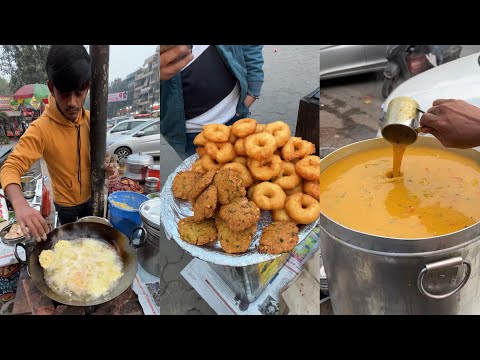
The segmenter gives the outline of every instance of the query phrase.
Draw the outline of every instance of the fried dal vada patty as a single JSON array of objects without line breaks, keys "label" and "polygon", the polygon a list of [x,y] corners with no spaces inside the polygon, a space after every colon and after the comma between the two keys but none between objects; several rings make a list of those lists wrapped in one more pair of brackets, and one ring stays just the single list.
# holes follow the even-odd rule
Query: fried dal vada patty
[{"label": "fried dal vada patty", "polygon": [[217,236],[217,230],[215,226],[215,221],[212,219],[205,220],[201,222],[197,223],[194,221],[194,217],[192,216],[180,220],[178,224],[178,229],[182,240],[194,245],[203,245],[207,244],[216,240]]},{"label": "fried dal vada patty", "polygon": [[54,259],[54,254],[52,250],[45,250],[41,252],[39,258],[39,262],[42,268],[47,269],[53,264],[55,257]]},{"label": "fried dal vada patty", "polygon": [[287,222],[283,221],[279,222],[274,221],[263,229],[259,244],[258,250],[260,253],[279,254],[291,251],[297,244],[299,239],[298,234],[299,228],[292,222]]},{"label": "fried dal vada patty", "polygon": [[198,179],[192,188],[189,195],[189,200],[193,201],[197,199],[212,183],[215,175],[216,174],[216,170],[212,170],[207,172]]},{"label": "fried dal vada patty", "polygon": [[224,205],[222,205],[219,212],[219,216],[232,231],[242,231],[256,224],[260,218],[260,209],[253,201],[249,201],[246,197],[234,199],[232,203]]},{"label": "fried dal vada patty", "polygon": [[243,253],[247,251],[250,245],[256,230],[256,224],[240,232],[235,232],[230,229],[227,225],[221,218],[217,217],[215,221],[218,231],[218,238],[220,242],[222,248],[225,252],[230,253]]},{"label": "fried dal vada patty", "polygon": [[214,184],[217,188],[218,192],[218,202],[223,205],[232,202],[236,198],[241,197],[245,197],[246,194],[246,190],[241,177],[237,172],[229,168],[222,168],[217,173],[214,178]]},{"label": "fried dal vada patty", "polygon": [[198,223],[204,220],[204,219],[213,217],[217,206],[217,188],[211,184],[201,195],[197,198],[193,207],[194,215],[194,221]]},{"label": "fried dal vada patty", "polygon": [[188,200],[190,194],[193,187],[201,177],[201,174],[191,171],[184,171],[178,173],[175,177],[173,181],[172,188],[173,193],[176,198],[179,198],[184,200]]}]

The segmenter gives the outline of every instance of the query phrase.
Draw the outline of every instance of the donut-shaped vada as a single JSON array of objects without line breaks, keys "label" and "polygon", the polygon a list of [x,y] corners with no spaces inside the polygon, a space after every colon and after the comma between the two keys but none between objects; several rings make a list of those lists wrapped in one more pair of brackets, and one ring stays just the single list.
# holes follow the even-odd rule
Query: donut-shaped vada
[{"label": "donut-shaped vada", "polygon": [[319,191],[319,189],[320,185],[318,181],[307,181],[309,182],[305,182],[303,188],[305,193],[313,197],[318,200],[320,200]]},{"label": "donut-shaped vada", "polygon": [[290,129],[289,125],[282,121],[275,121],[277,122],[270,123],[266,126],[265,131],[271,134],[275,137],[277,143],[277,147],[281,147],[286,144],[290,137],[291,136]]},{"label": "donut-shaped vada", "polygon": [[208,171],[203,167],[202,162],[202,158],[199,158],[192,166],[192,171],[200,174],[204,174]]},{"label": "donut-shaped vada", "polygon": [[242,180],[243,184],[246,188],[250,186],[254,183],[254,180],[248,168],[244,165],[240,163],[232,162],[233,163],[228,163],[223,166],[223,168],[229,168],[239,173],[240,176]]},{"label": "donut-shaped vada", "polygon": [[287,197],[282,188],[278,185],[268,182],[263,182],[256,185],[253,191],[252,198],[259,208],[263,210],[274,210],[284,208],[285,204],[285,201]]},{"label": "donut-shaped vada", "polygon": [[246,166],[247,166],[247,158],[243,156],[237,156],[231,161],[235,163],[240,163]]},{"label": "donut-shaped vada", "polygon": [[231,131],[229,127],[223,124],[208,124],[210,125],[205,125],[203,128],[203,135],[208,141],[217,142],[226,142],[229,140]]},{"label": "donut-shaped vada", "polygon": [[201,157],[203,157],[207,152],[204,146],[197,146],[195,150],[197,154]]},{"label": "donut-shaped vada", "polygon": [[202,162],[201,163],[204,169],[205,169],[208,171],[216,170],[220,169],[221,165],[214,159],[212,158],[207,154],[201,158]]},{"label": "donut-shaped vada", "polygon": [[194,138],[193,143],[198,146],[204,146],[208,140],[204,137],[204,134],[205,133],[201,132]]},{"label": "donut-shaped vada", "polygon": [[234,149],[237,154],[241,156],[245,156],[247,155],[245,147],[245,139],[239,139],[235,142],[234,147]]},{"label": "donut-shaped vada", "polygon": [[233,134],[239,138],[244,138],[254,133],[256,129],[257,125],[257,121],[254,119],[249,118],[245,118],[235,122],[232,126],[232,130]]},{"label": "donut-shaped vada", "polygon": [[256,185],[257,185],[262,182],[254,182],[249,188],[248,186],[247,193],[247,198],[251,200],[253,199],[253,191]]},{"label": "donut-shaped vada", "polygon": [[291,189],[284,189],[284,193],[285,192],[287,196],[289,196],[296,193],[303,193],[303,180],[302,178],[300,182],[295,188]]},{"label": "donut-shaped vada", "polygon": [[255,133],[260,133],[264,132],[267,125],[266,124],[262,124],[258,123],[257,124],[256,128]]},{"label": "donut-shaped vada", "polygon": [[260,161],[250,158],[248,160],[248,167],[251,173],[256,180],[266,181],[271,179],[276,176],[277,176],[281,173],[283,165],[283,161],[281,159],[278,155],[273,155],[269,160]]},{"label": "donut-shaped vada", "polygon": [[228,142],[232,144],[233,146],[238,139],[238,137],[234,135],[232,131],[231,132],[232,126],[229,126],[230,130],[230,136]]},{"label": "donut-shaped vada", "polygon": [[297,193],[290,196],[286,199],[285,206],[288,216],[296,222],[300,224],[308,224],[316,220],[320,215],[320,203],[316,199],[309,195],[300,193]]},{"label": "donut-shaped vada", "polygon": [[205,144],[205,148],[208,155],[219,163],[223,164],[228,162],[234,159],[236,155],[234,148],[232,144],[228,142],[219,143],[211,142],[210,141]]},{"label": "donut-shaped vada", "polygon": [[281,209],[273,210],[272,213],[272,217],[274,221],[286,221],[295,222],[294,220],[289,217],[285,209],[283,208]]},{"label": "donut-shaped vada", "polygon": [[245,140],[245,146],[246,154],[250,157],[260,161],[265,160],[271,158],[277,148],[277,145],[275,137],[269,133],[265,132],[261,133],[255,134],[248,136]]},{"label": "donut-shaped vada", "polygon": [[317,156],[306,156],[295,164],[295,169],[297,173],[304,179],[310,181],[314,181],[318,182],[320,179],[320,158]]},{"label": "donut-shaped vada", "polygon": [[287,161],[290,161],[294,159],[302,158],[315,152],[315,145],[312,143],[302,139],[301,137],[291,137],[287,142],[282,148],[282,158]]},{"label": "donut-shaped vada", "polygon": [[295,169],[295,165],[289,162],[282,162],[283,164],[282,170],[278,176],[272,179],[272,182],[280,186],[285,190],[294,189],[302,181],[301,177],[297,174]]}]

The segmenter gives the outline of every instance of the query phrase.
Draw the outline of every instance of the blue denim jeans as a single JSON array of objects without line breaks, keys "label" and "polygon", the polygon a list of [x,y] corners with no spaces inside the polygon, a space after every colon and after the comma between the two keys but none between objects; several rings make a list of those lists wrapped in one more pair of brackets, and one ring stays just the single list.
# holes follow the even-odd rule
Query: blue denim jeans
[{"label": "blue denim jeans", "polygon": [[[181,153],[177,152],[177,153],[183,161],[184,160],[190,156],[196,153],[195,151],[196,147],[193,143],[194,138],[200,133],[187,133],[187,148],[185,152],[186,153]],[[245,117],[246,116],[239,116],[235,115],[232,119],[228,121],[225,125],[229,126],[231,125],[238,120]]]}]

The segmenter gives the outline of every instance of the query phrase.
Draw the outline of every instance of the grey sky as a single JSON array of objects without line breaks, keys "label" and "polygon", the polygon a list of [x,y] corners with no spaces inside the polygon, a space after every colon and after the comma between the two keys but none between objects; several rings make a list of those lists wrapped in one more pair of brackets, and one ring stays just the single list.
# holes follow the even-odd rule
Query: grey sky
[{"label": "grey sky", "polygon": [[124,79],[130,73],[143,66],[144,61],[149,57],[155,53],[155,50],[158,45],[111,45],[110,50],[109,83],[118,77]]},{"label": "grey sky", "polygon": [[155,50],[158,45],[110,45],[109,62],[109,82],[112,82],[116,78],[124,79],[130,73],[143,66],[144,61],[149,57],[155,53]]}]

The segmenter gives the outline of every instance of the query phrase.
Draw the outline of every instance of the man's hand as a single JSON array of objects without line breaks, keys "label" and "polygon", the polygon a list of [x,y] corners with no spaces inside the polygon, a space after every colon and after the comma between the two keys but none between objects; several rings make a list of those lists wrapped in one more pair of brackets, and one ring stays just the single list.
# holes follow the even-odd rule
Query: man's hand
[{"label": "man's hand", "polygon": [[30,234],[34,236],[37,241],[48,239],[46,235],[49,231],[49,227],[39,211],[32,209],[24,197],[20,186],[16,184],[10,184],[5,189],[5,193],[12,204],[14,209],[16,221],[20,226],[27,239],[30,239]]},{"label": "man's hand", "polygon": [[[245,99],[244,104],[248,107],[246,108],[250,108],[251,105],[255,102],[256,98],[252,96],[247,94]],[[240,114],[238,113],[236,113],[236,116],[240,116]]]},{"label": "man's hand", "polygon": [[256,98],[252,96],[247,94],[245,99],[244,103],[249,109],[251,105],[255,102]]},{"label": "man's hand", "polygon": [[174,76],[193,59],[192,51],[185,45],[180,45],[166,51],[160,55],[160,80],[169,80]]},{"label": "man's hand", "polygon": [[[30,237],[29,233],[35,237],[36,241],[46,240],[47,238],[46,233],[50,232],[46,222],[39,211],[35,210],[27,204],[26,206],[18,206],[15,209],[15,217],[17,222],[20,226],[27,239],[31,238]],[[26,226],[28,229],[27,231]]]},{"label": "man's hand", "polygon": [[433,134],[445,147],[464,148],[472,148],[480,145],[480,108],[470,104],[462,100],[446,99],[438,99],[433,102],[433,106],[420,118],[420,125],[423,127],[422,132]]}]

